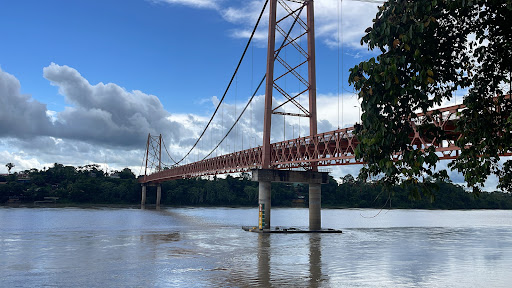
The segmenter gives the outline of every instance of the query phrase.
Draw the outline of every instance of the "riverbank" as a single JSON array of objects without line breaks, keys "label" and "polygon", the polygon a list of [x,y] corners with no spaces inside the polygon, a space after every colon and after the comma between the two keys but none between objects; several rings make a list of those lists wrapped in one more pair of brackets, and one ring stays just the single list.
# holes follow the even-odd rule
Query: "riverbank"
[{"label": "riverbank", "polygon": [[[93,205],[129,205],[138,206],[141,200],[141,186],[128,168],[123,173],[112,175],[106,174],[93,165],[80,169],[55,163],[55,166],[43,171],[32,170],[20,177],[16,173],[5,177],[6,184],[0,185],[0,203],[29,206],[33,203],[40,205],[73,206],[78,204]],[[322,186],[322,206],[334,208],[353,208],[432,209],[512,209],[512,194],[497,192],[483,192],[478,195],[466,192],[463,187],[449,182],[428,183],[431,189],[427,190],[421,183],[413,187],[403,187],[399,185],[385,187],[376,183],[361,182],[348,174],[339,182],[330,176],[328,183]],[[161,204],[176,207],[192,206],[197,207],[256,207],[258,203],[258,182],[251,181],[249,173],[242,173],[236,177],[216,178],[206,179],[202,178],[182,179],[161,183]],[[284,183],[273,183],[271,187],[271,199],[272,207],[308,207],[309,185]],[[156,188],[149,186],[147,190],[146,203],[156,203]]]}]

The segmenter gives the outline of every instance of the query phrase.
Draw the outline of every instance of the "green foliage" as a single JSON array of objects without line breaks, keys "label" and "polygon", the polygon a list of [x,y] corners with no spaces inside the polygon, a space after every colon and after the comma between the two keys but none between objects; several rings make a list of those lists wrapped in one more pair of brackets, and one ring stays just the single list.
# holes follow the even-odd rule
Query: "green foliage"
[{"label": "green foliage", "polygon": [[8,171],[9,175],[11,170],[11,169],[15,167],[16,166],[12,163],[10,162],[5,165],[7,167]]},{"label": "green foliage", "polygon": [[[499,155],[512,150],[512,100],[503,95],[511,94],[512,52],[512,27],[510,23],[512,16],[512,1],[507,1],[484,1],[476,5],[479,10],[473,12],[479,16],[473,18],[472,28],[476,35],[475,40],[470,46],[474,49],[473,55],[474,59],[471,86],[463,103],[469,108],[462,111],[459,123],[459,128],[464,134],[457,142],[458,147],[465,147],[460,156],[451,166],[464,174],[466,180],[469,186],[473,187],[476,193],[490,174],[497,175],[500,181],[499,187],[508,191],[512,191],[511,171],[512,159],[500,164]],[[487,45],[478,45],[485,42]]]},{"label": "green foliage", "polygon": [[127,168],[124,169],[125,179],[120,179],[110,178],[102,171],[98,169],[100,165],[89,165],[77,168],[70,166],[66,166],[56,163],[52,167],[40,171],[33,169],[23,172],[30,175],[30,181],[23,183],[17,181],[17,174],[9,176],[7,185],[0,185],[0,203],[5,203],[10,197],[15,196],[26,202],[30,202],[44,200],[44,197],[58,197],[60,203],[135,203],[140,201],[140,186],[135,179],[133,173]]},{"label": "green foliage", "polygon": [[119,174],[120,179],[135,179],[135,174],[128,168],[124,168]]},{"label": "green foliage", "polygon": [[[512,195],[502,193],[481,193],[477,199],[458,186],[444,182],[436,182],[440,189],[428,195],[422,190],[427,185],[433,185],[433,179],[427,179],[428,183],[420,185],[410,182],[402,187],[394,185],[386,187],[376,183],[367,183],[350,175],[346,175],[341,185],[330,176],[328,184],[322,185],[322,203],[324,207],[346,207],[377,208],[386,207],[399,208],[454,209],[487,208],[512,209]],[[7,183],[0,186],[0,203],[6,203],[12,196],[26,203],[43,200],[47,197],[59,197],[59,203],[110,204],[139,204],[141,199],[141,187],[135,178],[126,179],[92,176],[91,171],[96,171],[98,167],[93,166],[76,169],[71,166],[65,166],[56,163],[52,168],[40,171],[33,169],[24,173],[30,173],[30,182],[18,182],[16,173],[7,177]],[[214,178],[210,180],[199,178],[176,180],[162,183],[162,204],[177,206],[241,206],[258,207],[258,182],[251,181],[248,174],[243,174],[238,177],[228,176],[224,179]],[[308,199],[308,185],[287,183],[272,183],[271,190],[272,206],[291,207],[293,201],[304,195],[306,208]],[[156,203],[156,186],[147,186],[147,203]],[[125,174],[130,175],[131,171],[126,167]]]},{"label": "green foliage", "polygon": [[[423,122],[414,124],[409,121],[420,112],[425,112],[446,100],[450,100],[454,91],[460,87],[465,88],[470,87],[469,95],[463,103],[469,108],[463,111],[459,127],[464,136],[457,143],[458,147],[469,148],[463,150],[461,157],[454,162],[453,166],[465,175],[468,185],[474,187],[482,184],[490,173],[499,175],[503,188],[512,186],[506,183],[507,177],[498,162],[498,153],[511,150],[510,115],[510,101],[503,98],[504,91],[499,89],[500,85],[510,83],[512,30],[510,23],[512,10],[512,0],[503,1],[479,0],[471,1],[433,0],[390,0],[383,4],[376,16],[373,26],[368,28],[360,44],[367,44],[370,50],[379,49],[381,53],[378,57],[364,61],[350,70],[349,82],[358,90],[363,112],[361,125],[355,129],[361,143],[356,150],[356,156],[368,163],[360,172],[361,179],[378,178],[389,185],[403,182],[407,185],[411,184],[430,183],[424,178],[445,179],[447,175],[446,171],[434,172],[439,159],[432,147],[423,151],[412,145],[409,137],[417,131],[423,137],[442,141],[446,137],[440,129],[429,123],[432,116],[426,117]],[[477,48],[475,41],[488,43],[489,48],[481,46]],[[498,95],[499,110],[492,98]],[[473,41],[471,35],[477,35]],[[430,189],[424,189],[427,195]]]},{"label": "green foliage", "polygon": [[[508,193],[502,193],[498,192],[490,193],[481,193],[478,198],[472,194],[467,192],[460,186],[447,182],[439,181],[435,183],[418,184],[408,183],[405,185],[398,185],[384,186],[377,183],[353,182],[346,182],[339,185],[334,181],[330,181],[328,185],[322,185],[322,203],[324,207],[370,208],[435,209],[512,209],[512,195]],[[427,186],[435,184],[436,188]],[[428,192],[422,191],[429,188]]]}]

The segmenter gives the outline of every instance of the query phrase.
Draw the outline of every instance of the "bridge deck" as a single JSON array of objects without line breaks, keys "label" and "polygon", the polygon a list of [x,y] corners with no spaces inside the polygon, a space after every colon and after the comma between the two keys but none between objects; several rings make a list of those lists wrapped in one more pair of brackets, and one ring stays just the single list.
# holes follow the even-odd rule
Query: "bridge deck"
[{"label": "bridge deck", "polygon": [[[319,166],[351,165],[364,163],[354,157],[355,149],[359,143],[354,131],[354,127],[349,127],[315,135],[288,140],[271,144],[271,169],[285,169],[306,167],[315,162]],[[255,169],[261,169],[261,156],[262,150],[261,146],[179,166],[139,178],[139,183],[160,182],[177,179],[228,173],[245,172]],[[433,116],[433,124],[443,129],[445,136],[443,140],[422,138],[416,130],[409,137],[414,149],[425,149],[433,145],[441,159],[455,159],[460,154],[460,148],[456,146],[455,142],[461,134],[456,131],[457,112],[465,105],[456,105],[431,111],[427,113]],[[414,129],[416,124],[421,122],[426,115],[419,113],[417,118],[412,121]],[[512,156],[511,152],[503,156]],[[432,114],[436,110],[439,114]]]}]

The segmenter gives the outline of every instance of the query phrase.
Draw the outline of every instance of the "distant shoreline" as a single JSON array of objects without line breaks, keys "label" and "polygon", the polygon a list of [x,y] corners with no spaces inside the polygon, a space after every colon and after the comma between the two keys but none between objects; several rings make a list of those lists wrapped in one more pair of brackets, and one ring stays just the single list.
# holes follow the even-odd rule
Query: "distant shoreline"
[{"label": "distant shoreline", "polygon": [[[104,209],[108,208],[117,209],[140,209],[142,205],[132,204],[113,204],[81,203],[46,203],[42,204],[24,203],[15,204],[7,203],[1,203],[0,207],[5,208],[67,208],[90,209]],[[339,210],[341,209],[362,210],[423,210],[430,211],[434,210],[445,211],[460,211],[483,210],[512,210],[512,209],[500,208],[456,208],[452,209],[430,208],[388,207],[383,208],[365,207],[346,207],[326,205],[327,206],[322,206],[322,209]],[[160,205],[160,209],[175,208],[231,208],[235,209],[240,208],[257,209],[257,203],[253,206],[238,206],[228,205],[224,206],[200,205]],[[274,208],[308,209],[308,207],[276,206],[271,207]],[[144,209],[152,210],[156,210],[156,204],[146,204]]]}]

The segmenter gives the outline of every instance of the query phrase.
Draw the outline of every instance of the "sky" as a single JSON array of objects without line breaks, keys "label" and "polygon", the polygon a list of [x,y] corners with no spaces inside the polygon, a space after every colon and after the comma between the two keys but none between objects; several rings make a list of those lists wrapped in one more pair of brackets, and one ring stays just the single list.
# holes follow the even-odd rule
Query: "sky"
[{"label": "sky", "polygon": [[[264,0],[44,0],[18,0],[0,2],[0,159],[0,163],[14,162],[13,172],[32,168],[43,169],[56,163],[78,166],[95,163],[110,171],[129,167],[136,174],[140,174],[148,132],[152,135],[161,134],[173,158],[181,158],[189,149],[205,126],[224,93],[263,6]],[[315,5],[315,20],[317,77],[318,132],[330,131],[340,127],[349,127],[359,120],[359,103],[347,81],[350,67],[377,54],[359,43],[365,29],[370,26],[378,8],[378,1],[316,0]],[[247,54],[219,112],[196,149],[184,163],[197,160],[208,153],[231,126],[265,73],[268,20],[268,10],[264,15]],[[260,89],[239,124],[214,154],[261,145],[264,92]],[[306,120],[292,117],[273,116],[272,142],[308,135]],[[360,166],[330,167],[335,178],[350,174],[357,175]],[[302,88],[291,79],[283,82],[288,91],[297,93]],[[300,59],[298,53],[288,50],[280,55],[292,62]],[[451,172],[453,182],[463,182],[461,175]],[[0,173],[7,173],[7,168],[1,164]],[[282,107],[287,112],[294,112],[293,108]],[[275,95],[275,104],[283,100]],[[446,167],[447,163],[441,162],[440,167]]]}]

